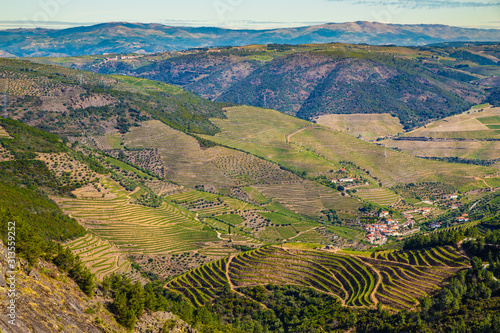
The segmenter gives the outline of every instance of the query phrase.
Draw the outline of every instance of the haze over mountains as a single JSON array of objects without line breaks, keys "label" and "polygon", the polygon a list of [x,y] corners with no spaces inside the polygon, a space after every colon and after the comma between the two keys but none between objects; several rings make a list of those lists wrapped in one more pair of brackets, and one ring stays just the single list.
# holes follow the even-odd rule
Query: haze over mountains
[{"label": "haze over mountains", "polygon": [[202,47],[233,45],[266,44],[274,43],[289,44],[325,43],[334,42],[363,43],[374,45],[392,44],[408,46],[457,41],[500,41],[500,31],[496,29],[477,29],[454,27],[443,25],[409,25],[387,24],[371,22],[333,23],[328,24],[295,28],[264,30],[236,30],[208,27],[177,27],[154,24],[115,22],[60,30],[46,29],[16,29],[0,31],[0,56],[32,57],[37,56],[70,56],[90,54],[117,53],[151,53]]}]

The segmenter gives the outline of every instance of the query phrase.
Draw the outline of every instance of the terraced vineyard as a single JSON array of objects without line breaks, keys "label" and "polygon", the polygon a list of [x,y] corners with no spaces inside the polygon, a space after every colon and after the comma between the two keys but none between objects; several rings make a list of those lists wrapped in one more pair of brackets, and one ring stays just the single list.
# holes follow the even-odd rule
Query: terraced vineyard
[{"label": "terraced vineyard", "polygon": [[0,138],[10,138],[10,135],[6,132],[4,128],[0,126]]},{"label": "terraced vineyard", "polygon": [[197,191],[189,191],[169,196],[168,199],[177,204],[185,206],[187,208],[200,214],[208,214],[213,215],[224,214],[230,212],[241,212],[259,210],[260,208],[246,202],[236,199],[210,193]]},{"label": "terraced vineyard", "polygon": [[366,263],[371,265],[380,272],[382,279],[381,287],[377,290],[377,298],[382,302],[387,304],[391,307],[398,309],[405,308],[410,308],[418,305],[418,300],[426,294],[430,294],[438,290],[444,279],[452,275],[462,268],[468,267],[468,262],[456,249],[449,247],[440,247],[417,251],[393,252],[372,255],[372,259],[362,258]]},{"label": "terraced vineyard", "polygon": [[272,198],[277,200],[283,204],[289,209],[294,212],[305,216],[309,216],[315,218],[321,216],[321,211],[325,209],[334,209],[340,212],[351,213],[361,207],[361,203],[356,199],[341,196],[339,192],[336,192],[329,188],[310,181],[287,185],[285,191],[282,186],[276,185],[255,185],[254,187],[267,198]]},{"label": "terraced vineyard", "polygon": [[[423,295],[431,294],[442,286],[445,280],[468,265],[467,259],[454,248],[449,246],[416,251],[374,253],[371,257],[342,254],[322,251],[302,250],[272,246],[241,253],[207,267],[203,266],[171,281],[167,287],[185,295],[197,305],[212,301],[222,289],[222,284],[229,283],[234,291],[244,287],[273,284],[299,285],[338,297],[345,306],[372,307],[381,302],[384,306],[394,309],[409,309],[418,305],[418,301]],[[216,277],[217,281],[209,281],[211,275]]]},{"label": "terraced vineyard", "polygon": [[55,198],[61,208],[78,220],[97,235],[113,243],[121,250],[139,253],[153,254],[158,253],[178,253],[203,248],[206,242],[218,241],[216,233],[204,224],[195,219],[195,214],[183,208],[165,202],[160,208],[152,208],[136,205],[130,203],[131,198],[129,194],[115,182],[107,178],[101,182],[113,195],[106,198],[97,198],[92,200],[80,199]]},{"label": "terraced vineyard", "polygon": [[236,185],[235,181],[228,177],[212,163],[210,161],[211,156],[204,150],[200,146],[196,139],[172,128],[158,121],[150,121],[143,123],[141,127],[133,128],[124,137],[124,141],[127,146],[135,148],[157,149],[161,156],[164,168],[165,168],[164,175],[167,179],[186,186],[195,187],[196,185],[207,184],[216,187],[231,187]]},{"label": "terraced vineyard", "polygon": [[227,266],[227,259],[222,259],[218,261],[209,263],[178,277],[167,284],[166,287],[172,290],[178,291],[190,299],[193,304],[199,306],[212,301],[225,290],[224,289],[228,283],[226,272]]},{"label": "terraced vineyard", "polygon": [[[172,195],[167,198],[169,200],[199,214],[200,218],[203,218],[205,223],[217,230],[219,239],[235,242],[244,243],[248,245],[262,245],[262,241],[271,242],[280,242],[285,239],[289,239],[296,235],[298,232],[310,229],[317,225],[310,222],[302,221],[302,217],[287,210],[283,206],[279,213],[272,212],[273,205],[262,207],[256,206],[237,199],[200,191],[190,191]],[[231,235],[227,234],[231,226]]]},{"label": "terraced vineyard", "polygon": [[468,222],[445,228],[436,230],[432,232],[431,233],[431,234],[443,232],[454,231],[462,229],[465,230],[472,228],[479,225],[482,222],[480,221],[470,221],[472,222]]},{"label": "terraced vineyard", "polygon": [[397,202],[400,198],[396,193],[386,189],[381,188],[377,189],[359,189],[356,194],[364,200],[380,205],[389,206]]},{"label": "terraced vineyard", "polygon": [[82,260],[90,269],[96,275],[97,279],[101,280],[106,276],[114,273],[119,274],[130,272],[131,263],[126,258],[126,252],[120,250],[108,241],[104,240],[92,233],[88,233],[86,236],[66,244],[72,250],[74,254],[79,255]]}]

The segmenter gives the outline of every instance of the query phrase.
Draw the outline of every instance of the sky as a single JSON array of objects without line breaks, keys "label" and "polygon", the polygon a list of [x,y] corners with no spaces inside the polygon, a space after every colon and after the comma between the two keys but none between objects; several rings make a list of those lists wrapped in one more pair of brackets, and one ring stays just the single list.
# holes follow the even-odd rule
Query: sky
[{"label": "sky", "polygon": [[107,22],[126,21],[131,22],[158,23],[179,26],[214,26],[226,28],[241,28],[262,29],[303,26],[334,22],[372,21],[401,24],[443,24],[463,27],[500,29],[500,0],[350,0],[174,0],[18,0],[14,1],[3,1],[0,12],[0,29],[41,27],[48,28],[63,28]]}]

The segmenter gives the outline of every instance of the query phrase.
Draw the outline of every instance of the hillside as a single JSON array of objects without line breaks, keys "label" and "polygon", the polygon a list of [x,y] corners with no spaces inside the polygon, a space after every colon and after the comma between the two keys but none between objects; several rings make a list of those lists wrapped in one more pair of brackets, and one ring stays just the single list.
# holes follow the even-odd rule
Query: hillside
[{"label": "hillside", "polygon": [[[9,222],[16,221],[16,240],[19,322],[27,326],[43,323],[45,331],[134,332],[278,332],[389,331],[437,331],[462,324],[495,332],[499,327],[498,305],[500,269],[498,247],[499,170],[490,167],[421,159],[356,138],[349,134],[272,110],[246,106],[225,107],[164,83],[117,75],[104,75],[13,60],[2,60],[0,69],[9,99],[9,119],[0,118],[0,233],[4,242],[10,241]],[[373,245],[369,230],[376,224],[391,227],[383,231],[385,240]],[[486,117],[481,124],[495,126],[496,117],[483,110]],[[0,288],[0,298],[8,301],[7,288]],[[391,117],[394,130],[398,128],[395,118]]]},{"label": "hillside", "polygon": [[0,79],[6,82],[9,114],[29,125],[37,126],[53,133],[65,136],[91,134],[103,134],[117,129],[123,133],[141,121],[152,119],[159,119],[178,129],[200,133],[214,133],[218,130],[208,121],[209,117],[222,116],[221,104],[210,102],[177,87],[157,82],[122,76],[105,76],[88,72],[76,71],[48,65],[41,65],[26,61],[0,59]]},{"label": "hillside", "polygon": [[[455,185],[467,187],[475,183],[474,177],[487,174],[495,175],[497,171],[492,168],[429,161],[412,157],[406,154],[391,150],[387,151],[387,158],[384,157],[385,152],[383,147],[354,138],[350,135],[316,125],[270,110],[247,107],[235,107],[227,109],[227,119],[213,119],[221,131],[214,136],[203,136],[206,138],[231,147],[248,151],[258,156],[274,161],[291,169],[296,169],[313,177],[323,176],[330,177],[331,171],[340,165],[341,161],[348,160],[364,171],[363,178],[374,183],[373,176],[385,185],[391,186],[397,183],[406,183],[418,181],[444,181]],[[240,137],[244,127],[245,137]]]},{"label": "hillside", "polygon": [[439,25],[400,25],[369,22],[333,23],[322,25],[270,30],[238,30],[204,27],[178,27],[153,24],[115,22],[60,30],[42,29],[17,29],[0,31],[0,50],[6,54],[20,57],[33,56],[66,56],[111,53],[151,53],[211,46],[280,43],[296,44],[337,42],[366,43],[377,45],[391,44],[402,45],[421,45],[453,41],[498,41],[498,32],[494,29],[471,29]]},{"label": "hillside", "polygon": [[500,145],[499,141],[500,137],[500,117],[500,108],[496,108],[485,105],[479,105],[470,110],[458,115],[449,117],[430,123],[425,126],[406,133],[396,138],[392,142],[382,141],[382,143],[401,150],[415,156],[446,158],[450,159],[455,158],[472,161],[488,163],[488,160],[497,160],[500,156]]},{"label": "hillside", "polygon": [[388,113],[399,118],[405,129],[415,128],[428,122],[462,112],[490,98],[491,88],[497,85],[499,54],[498,43],[472,43],[453,46],[434,46],[414,48],[342,44],[286,45],[256,45],[194,50],[142,56],[107,56],[63,58],[36,58],[37,62],[52,63],[108,74],[118,73],[155,80],[177,85],[211,100],[271,108],[308,120],[327,114],[359,114]]},{"label": "hillside", "polygon": [[389,114],[359,114],[345,115],[329,114],[320,116],[312,120],[316,123],[330,128],[336,130],[348,133],[351,135],[367,141],[374,141],[378,138],[383,138],[404,132],[398,118],[393,117]]}]

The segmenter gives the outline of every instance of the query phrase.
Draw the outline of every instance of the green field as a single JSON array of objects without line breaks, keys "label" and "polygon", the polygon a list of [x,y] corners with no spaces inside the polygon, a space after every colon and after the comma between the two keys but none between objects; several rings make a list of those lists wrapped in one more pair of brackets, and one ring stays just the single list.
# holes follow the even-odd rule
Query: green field
[{"label": "green field", "polygon": [[124,149],[124,142],[122,137],[121,134],[117,133],[110,133],[112,134],[107,134],[106,137],[110,145],[113,149],[117,149],[122,150]]},{"label": "green field", "polygon": [[[385,148],[354,138],[347,134],[334,131],[288,116],[276,111],[244,106],[229,108],[227,112],[228,119],[212,119],[222,131],[214,136],[203,136],[206,138],[233,147],[244,150],[261,157],[272,160],[285,167],[309,174],[318,174],[329,175],[328,171],[339,167],[339,162],[347,160],[352,162],[356,165],[369,171],[371,175],[379,178],[385,186],[391,186],[397,183],[420,181],[445,180],[461,186],[469,182],[465,177],[492,173],[496,171],[491,168],[452,164],[415,158],[407,154],[393,150],[389,150],[385,159]],[[259,188],[265,196],[269,197],[266,192]],[[240,133],[245,133],[243,138]]]},{"label": "green field", "polygon": [[142,178],[147,177],[147,178],[151,177],[147,174],[139,170],[128,164],[111,157],[107,157],[105,160],[109,163],[126,171],[134,173],[140,177]]},{"label": "green field", "polygon": [[493,124],[500,124],[500,117],[498,116],[493,116],[489,117],[481,117],[476,119],[481,122],[481,123],[486,125]]},{"label": "green field", "polygon": [[326,115],[322,115],[316,118],[314,122],[338,131],[344,132],[364,140],[373,141],[381,137],[396,135],[404,131],[402,126],[400,123],[398,118],[393,117],[389,114],[330,114]]},{"label": "green field", "polygon": [[372,257],[358,256],[353,253],[348,255],[326,252],[299,249],[295,247],[266,247],[232,256],[228,259],[205,265],[173,280],[167,284],[167,288],[180,293],[189,298],[195,305],[199,306],[213,302],[223,291],[222,286],[227,283],[236,291],[243,287],[273,284],[278,285],[290,284],[304,286],[338,297],[345,306],[356,306],[373,307],[380,302],[391,309],[410,309],[418,306],[420,297],[433,293],[441,287],[445,280],[467,265],[467,259],[452,247],[442,247],[419,251],[374,253]]},{"label": "green field", "polygon": [[397,202],[401,197],[389,190],[381,188],[377,189],[366,189],[368,190],[360,189],[357,191],[356,195],[360,197],[364,200],[379,205],[385,206],[389,206]]},{"label": "green field", "polygon": [[101,182],[116,197],[87,200],[83,199],[55,198],[59,205],[73,217],[78,219],[83,225],[90,229],[98,236],[114,244],[120,250],[133,253],[159,254],[166,253],[177,253],[204,248],[204,243],[208,241],[215,242],[219,241],[215,232],[206,225],[195,219],[195,214],[176,205],[165,203],[159,208],[150,208],[129,203],[131,197],[113,181],[107,178]]}]

